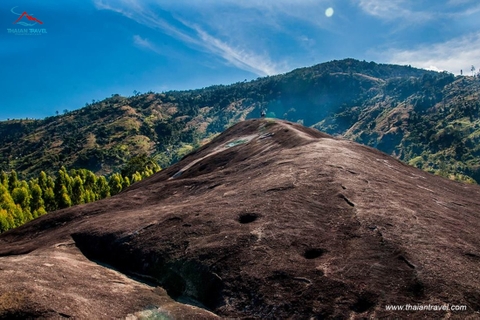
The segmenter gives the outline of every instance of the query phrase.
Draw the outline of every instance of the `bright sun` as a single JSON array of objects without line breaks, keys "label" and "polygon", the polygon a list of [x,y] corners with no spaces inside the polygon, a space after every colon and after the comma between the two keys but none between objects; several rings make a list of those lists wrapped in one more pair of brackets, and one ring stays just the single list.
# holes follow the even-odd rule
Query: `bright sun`
[{"label": "bright sun", "polygon": [[326,9],[325,12],[326,17],[332,17],[334,13],[334,12],[333,8],[330,7]]}]

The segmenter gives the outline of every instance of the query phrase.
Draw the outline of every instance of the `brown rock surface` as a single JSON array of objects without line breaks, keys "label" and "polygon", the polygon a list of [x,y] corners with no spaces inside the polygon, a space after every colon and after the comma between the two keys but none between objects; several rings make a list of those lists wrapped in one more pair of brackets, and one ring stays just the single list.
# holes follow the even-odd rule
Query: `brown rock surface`
[{"label": "brown rock surface", "polygon": [[[279,120],[262,119],[242,122],[229,129],[209,144],[184,158],[181,162],[131,187],[115,197],[49,214],[0,236],[0,317],[138,318],[163,315],[170,318],[201,319],[220,317],[251,318],[430,318],[442,317],[475,318],[480,316],[480,187],[458,183],[434,176],[404,164],[376,150],[348,141],[336,139],[312,129]],[[387,311],[386,305],[466,305],[467,311]]]}]

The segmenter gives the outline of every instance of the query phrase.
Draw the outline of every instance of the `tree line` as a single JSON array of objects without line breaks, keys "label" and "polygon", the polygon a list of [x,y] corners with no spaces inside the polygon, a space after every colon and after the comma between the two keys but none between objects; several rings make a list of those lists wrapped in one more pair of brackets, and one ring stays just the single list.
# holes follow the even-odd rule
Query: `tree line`
[{"label": "tree line", "polygon": [[8,172],[0,171],[0,233],[22,225],[29,221],[52,211],[99,200],[117,194],[132,184],[141,180],[161,170],[157,163],[143,155],[131,159],[122,170],[109,176],[98,176],[86,169],[72,169],[68,171],[64,166],[53,176],[48,175],[42,170],[38,176],[27,181],[19,179],[15,170]]}]

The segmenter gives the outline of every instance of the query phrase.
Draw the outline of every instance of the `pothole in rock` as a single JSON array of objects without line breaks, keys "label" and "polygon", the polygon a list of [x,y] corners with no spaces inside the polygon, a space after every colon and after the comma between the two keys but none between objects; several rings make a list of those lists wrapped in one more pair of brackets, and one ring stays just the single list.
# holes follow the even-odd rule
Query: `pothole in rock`
[{"label": "pothole in rock", "polygon": [[310,248],[305,251],[303,255],[304,257],[305,258],[310,260],[311,259],[315,259],[320,257],[324,254],[325,250],[318,248]]},{"label": "pothole in rock", "polygon": [[259,216],[257,213],[244,213],[239,216],[238,221],[242,224],[246,224],[251,223],[257,220]]},{"label": "pothole in rock", "polygon": [[374,296],[369,294],[365,294],[358,297],[356,302],[351,306],[351,310],[352,310],[357,313],[362,313],[367,311],[373,308],[376,304],[375,297],[372,297]]}]

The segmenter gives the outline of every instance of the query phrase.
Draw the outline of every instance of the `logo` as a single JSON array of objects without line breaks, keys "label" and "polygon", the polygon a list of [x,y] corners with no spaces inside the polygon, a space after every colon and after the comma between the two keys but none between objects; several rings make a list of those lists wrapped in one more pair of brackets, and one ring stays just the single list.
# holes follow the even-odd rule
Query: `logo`
[{"label": "logo", "polygon": [[39,35],[46,34],[48,30],[39,28],[34,28],[38,25],[43,25],[43,22],[37,18],[32,15],[34,14],[28,14],[25,10],[23,13],[19,13],[14,10],[18,7],[14,7],[10,10],[14,15],[19,16],[12,24],[24,26],[26,28],[7,28],[7,32],[11,34],[18,35]]},{"label": "logo", "polygon": [[[26,12],[24,12],[21,14],[14,12],[14,9],[18,7],[15,7],[11,9],[11,12],[16,15],[17,15],[21,16],[13,23],[15,24],[19,24],[26,27],[29,26],[33,26],[37,24],[37,23],[42,24],[44,23],[32,16],[34,14],[30,15]],[[28,23],[23,21],[19,21],[24,17],[25,17],[30,21],[35,21],[32,23]]]}]

